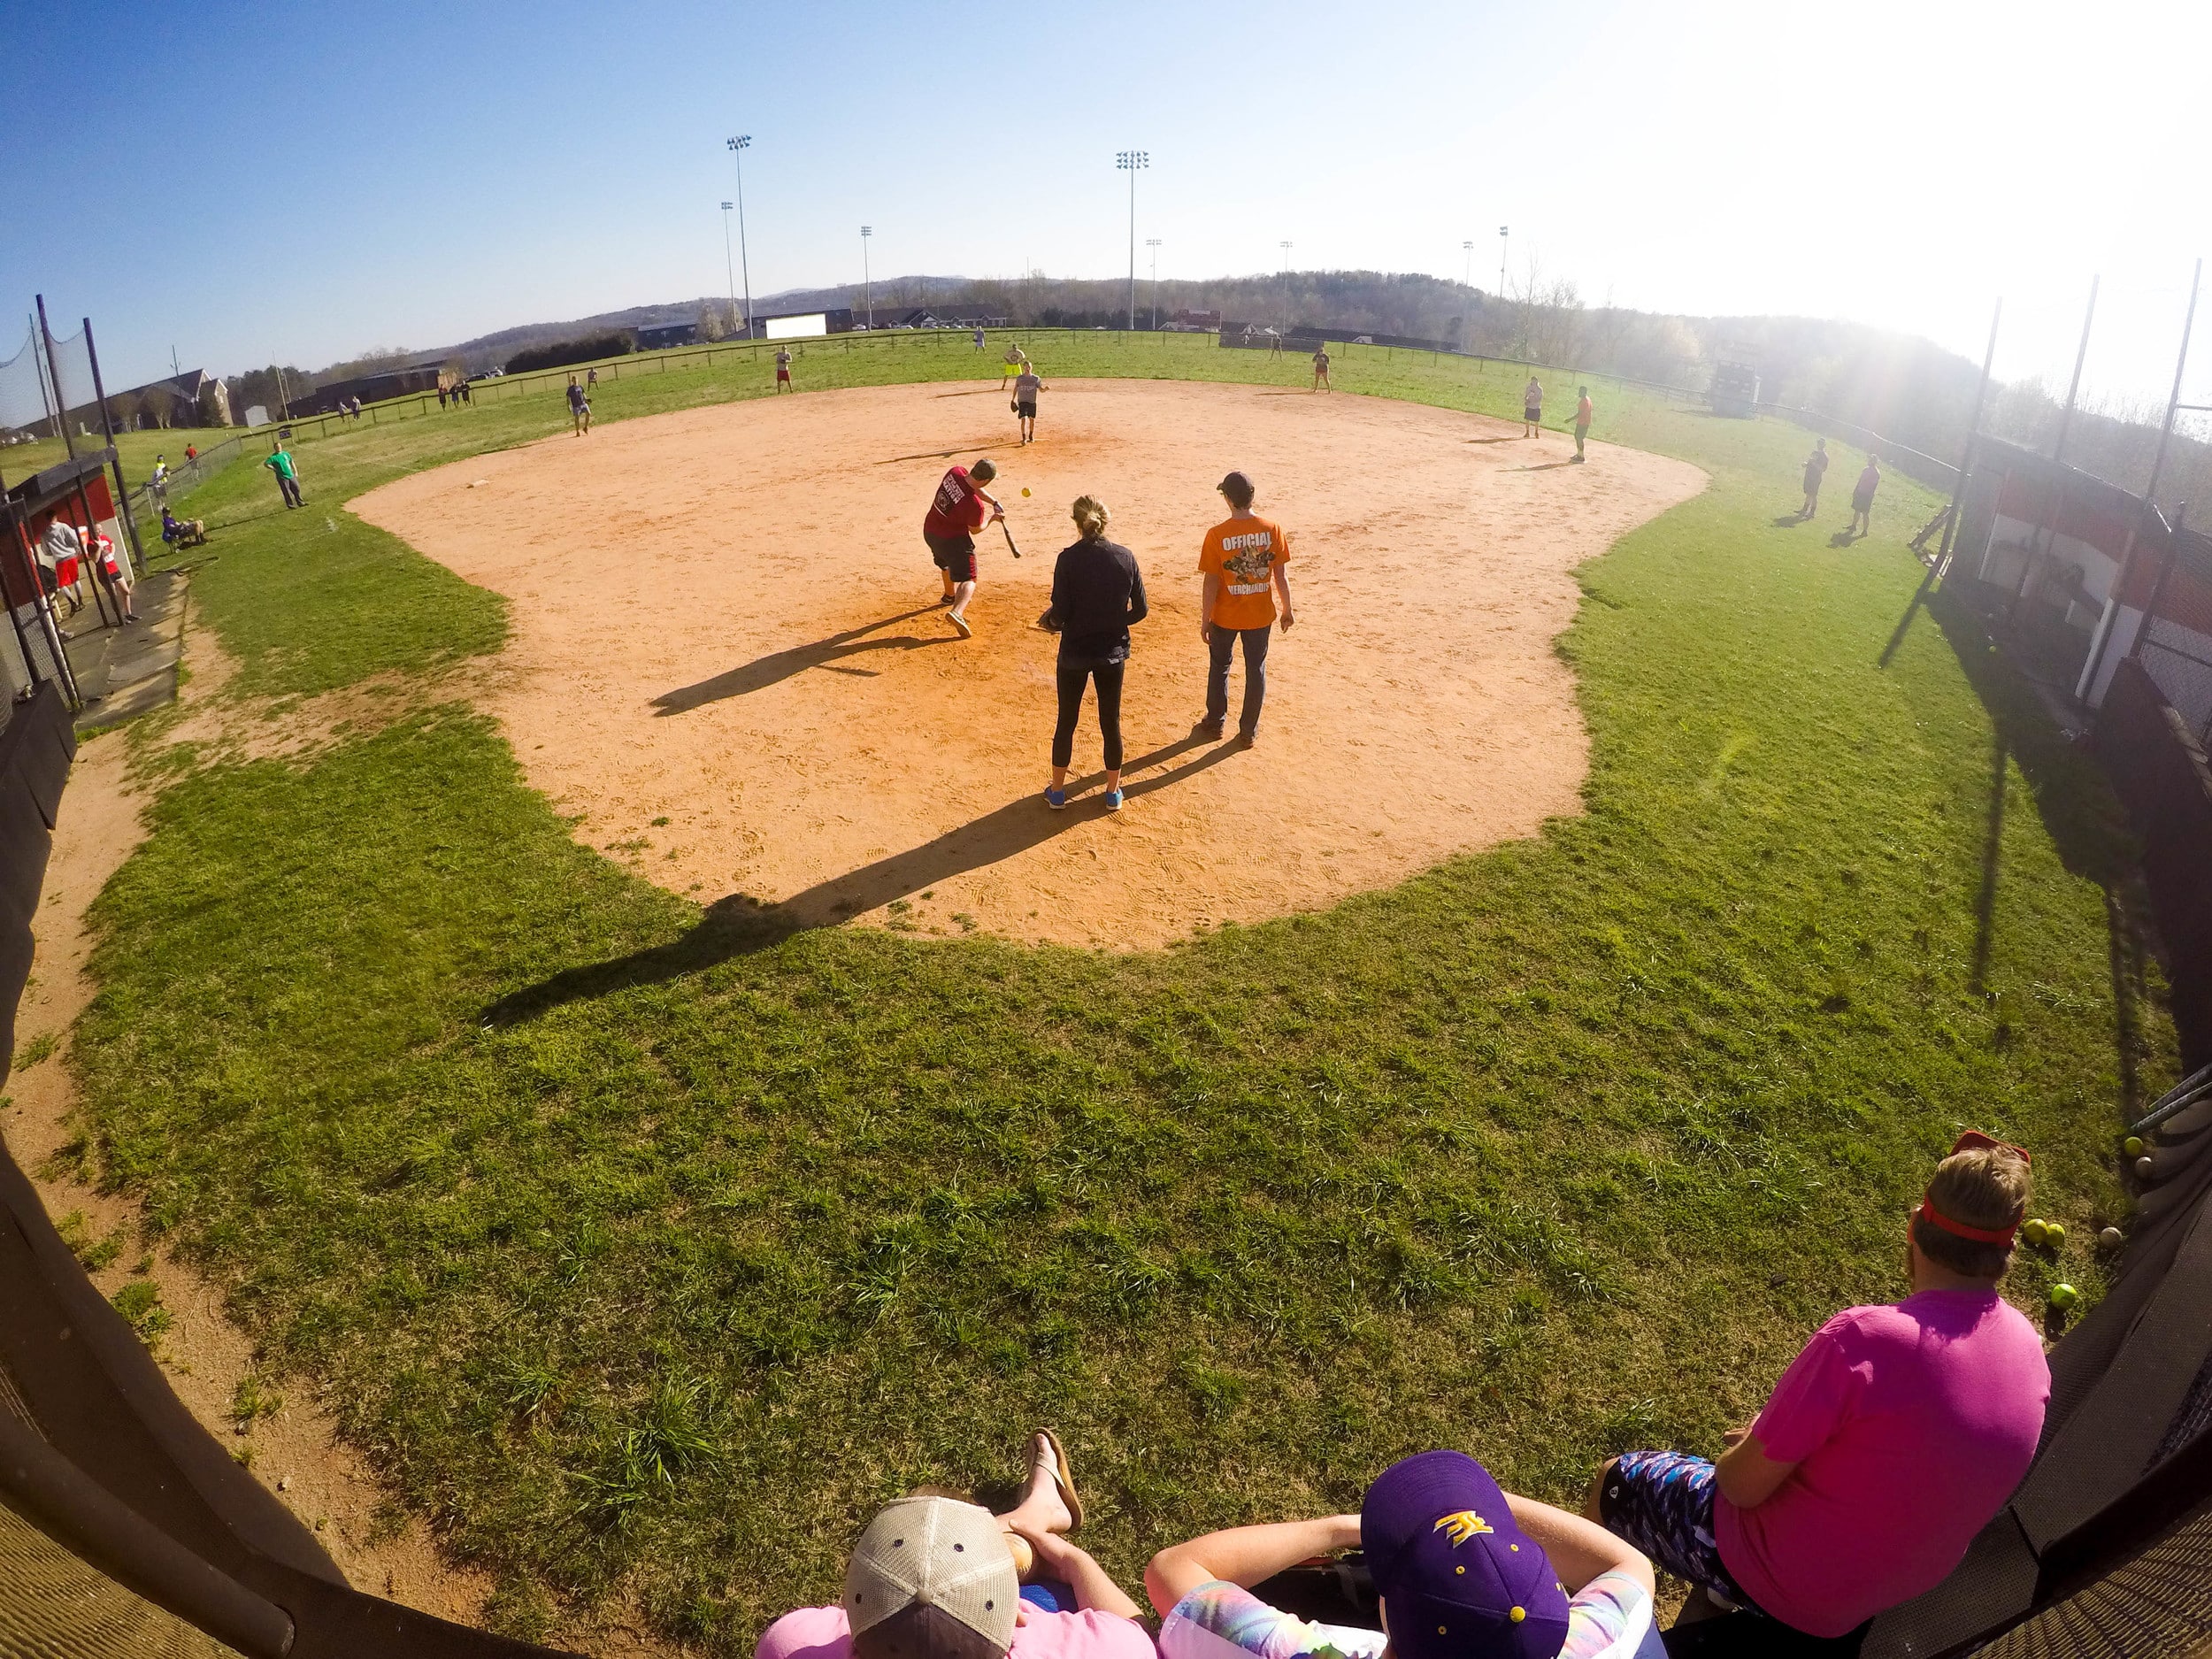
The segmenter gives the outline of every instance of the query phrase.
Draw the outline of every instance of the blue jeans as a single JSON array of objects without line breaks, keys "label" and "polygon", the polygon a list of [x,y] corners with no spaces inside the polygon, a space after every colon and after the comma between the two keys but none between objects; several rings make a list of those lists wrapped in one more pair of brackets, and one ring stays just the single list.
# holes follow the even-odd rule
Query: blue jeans
[{"label": "blue jeans", "polygon": [[1206,720],[1216,726],[1225,724],[1227,711],[1227,686],[1233,653],[1238,641],[1241,641],[1246,679],[1238,727],[1246,733],[1256,732],[1266,691],[1265,660],[1268,653],[1271,625],[1244,630],[1230,629],[1216,624],[1209,639],[1210,667],[1206,703]]}]

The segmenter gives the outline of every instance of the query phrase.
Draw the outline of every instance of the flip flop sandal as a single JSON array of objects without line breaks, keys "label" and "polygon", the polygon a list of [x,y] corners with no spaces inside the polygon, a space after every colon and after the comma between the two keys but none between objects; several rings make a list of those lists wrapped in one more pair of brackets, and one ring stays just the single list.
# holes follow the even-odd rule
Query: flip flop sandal
[{"label": "flip flop sandal", "polygon": [[1084,1509],[1072,1479],[1071,1469],[1061,1441],[1053,1429],[1044,1428],[1038,1431],[1047,1440],[1054,1458],[1053,1476],[1062,1499],[1071,1516],[1071,1532],[1083,1525]]}]

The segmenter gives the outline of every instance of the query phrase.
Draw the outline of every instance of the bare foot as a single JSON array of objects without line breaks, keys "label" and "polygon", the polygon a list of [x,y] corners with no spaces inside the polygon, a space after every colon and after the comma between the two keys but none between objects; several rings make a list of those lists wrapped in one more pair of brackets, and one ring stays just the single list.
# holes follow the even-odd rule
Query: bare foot
[{"label": "bare foot", "polygon": [[1030,1474],[1020,1502],[1014,1510],[999,1517],[1002,1532],[1018,1528],[1033,1532],[1062,1534],[1071,1529],[1075,1520],[1062,1496],[1056,1473],[1056,1461],[1050,1440],[1042,1432],[1032,1436]]}]

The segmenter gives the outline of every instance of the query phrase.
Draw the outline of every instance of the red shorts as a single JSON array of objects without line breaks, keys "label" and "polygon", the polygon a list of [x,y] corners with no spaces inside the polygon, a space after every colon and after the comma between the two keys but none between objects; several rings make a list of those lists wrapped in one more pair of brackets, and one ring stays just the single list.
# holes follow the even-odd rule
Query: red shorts
[{"label": "red shorts", "polygon": [[780,383],[787,383],[791,378],[787,368],[779,367],[776,373],[776,380]]}]

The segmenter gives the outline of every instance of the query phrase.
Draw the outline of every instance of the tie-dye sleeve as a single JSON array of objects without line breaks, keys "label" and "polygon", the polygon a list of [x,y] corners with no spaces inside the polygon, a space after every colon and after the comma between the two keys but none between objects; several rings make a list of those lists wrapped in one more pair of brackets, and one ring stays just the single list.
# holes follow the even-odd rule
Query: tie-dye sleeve
[{"label": "tie-dye sleeve", "polygon": [[1382,1632],[1324,1624],[1294,1617],[1262,1601],[1244,1588],[1217,1579],[1199,1586],[1186,1594],[1164,1620],[1157,1645],[1163,1659],[1379,1659],[1387,1642]]},{"label": "tie-dye sleeve", "polygon": [[1640,1583],[1621,1572],[1606,1572],[1585,1586],[1571,1601],[1568,1637],[1560,1652],[1560,1659],[1632,1659],[1639,1651],[1653,1624],[1655,1611],[1652,1598]]}]

